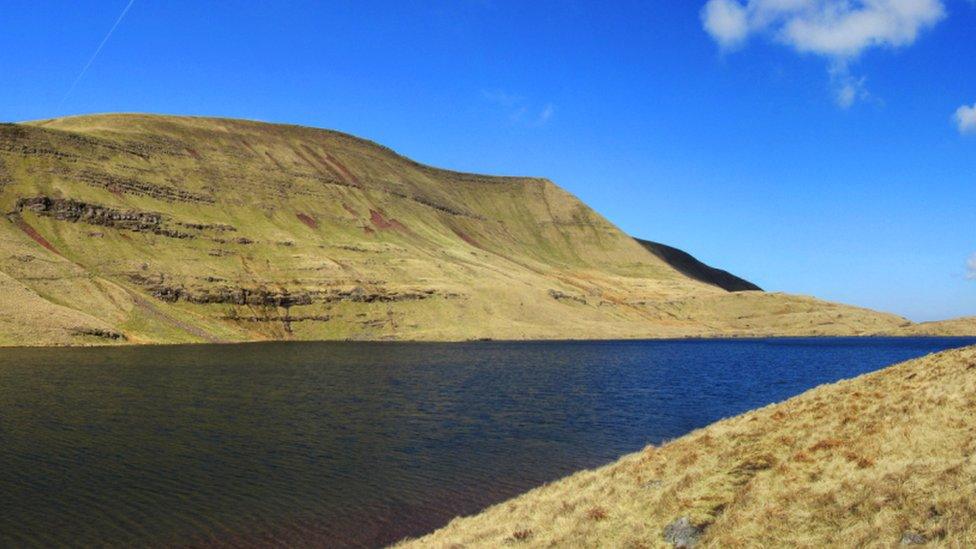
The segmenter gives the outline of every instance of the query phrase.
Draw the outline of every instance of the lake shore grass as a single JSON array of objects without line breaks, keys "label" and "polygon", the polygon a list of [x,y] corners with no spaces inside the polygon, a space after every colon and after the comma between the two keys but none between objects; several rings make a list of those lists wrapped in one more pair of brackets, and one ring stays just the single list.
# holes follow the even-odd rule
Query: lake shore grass
[{"label": "lake shore grass", "polygon": [[490,343],[555,343],[588,342],[677,341],[684,342],[707,341],[736,341],[818,339],[827,340],[841,339],[860,340],[883,339],[904,339],[931,338],[957,340],[967,342],[973,339],[976,335],[967,330],[959,333],[949,332],[945,335],[924,332],[917,334],[902,332],[854,335],[745,335],[739,334],[674,337],[641,336],[608,338],[529,338],[523,339],[485,338],[429,339],[410,338],[396,339],[356,339],[352,338],[303,340],[295,339],[260,339],[241,341],[183,342],[166,342],[115,340],[97,337],[83,338],[67,343],[32,344],[0,343],[0,349],[36,349],[43,348],[58,349],[123,347],[132,348],[149,348],[164,347],[258,345],[281,344],[326,343],[416,344],[420,345]]},{"label": "lake shore grass", "polygon": [[651,446],[604,467],[578,473],[492,507],[475,516],[459,518],[430,535],[401,543],[397,547],[661,547],[698,545],[707,547],[774,546],[888,546],[929,544],[953,547],[976,547],[976,346],[926,356],[849,380],[818,387],[786,401],[723,420],[658,447]]}]

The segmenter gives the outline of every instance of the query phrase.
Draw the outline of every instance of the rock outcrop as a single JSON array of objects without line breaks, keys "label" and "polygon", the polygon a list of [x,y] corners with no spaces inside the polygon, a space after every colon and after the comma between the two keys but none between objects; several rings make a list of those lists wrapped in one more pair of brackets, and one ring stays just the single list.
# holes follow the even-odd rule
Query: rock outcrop
[{"label": "rock outcrop", "polygon": [[16,212],[30,211],[39,215],[51,217],[60,221],[78,222],[136,232],[145,232],[177,239],[194,238],[192,234],[164,227],[164,218],[160,213],[129,210],[125,211],[69,199],[52,198],[44,196],[20,198],[16,204]]}]

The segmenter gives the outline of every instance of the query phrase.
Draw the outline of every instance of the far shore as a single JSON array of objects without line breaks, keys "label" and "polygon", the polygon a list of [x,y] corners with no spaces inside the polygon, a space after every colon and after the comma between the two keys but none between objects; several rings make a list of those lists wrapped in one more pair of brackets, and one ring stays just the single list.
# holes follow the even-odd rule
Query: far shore
[{"label": "far shore", "polygon": [[118,348],[142,348],[188,346],[217,346],[318,343],[419,344],[524,343],[613,342],[637,342],[641,341],[658,342],[733,341],[820,339],[826,340],[847,339],[859,340],[868,339],[906,339],[929,338],[966,340],[976,338],[976,333],[971,335],[957,334],[919,333],[921,334],[876,334],[830,335],[821,334],[805,335],[744,335],[740,334],[669,337],[644,336],[607,338],[537,338],[515,339],[478,338],[460,339],[351,339],[282,339],[200,342],[149,342],[129,341],[83,342],[68,344],[58,344],[20,345],[0,344],[0,349],[95,349]]}]

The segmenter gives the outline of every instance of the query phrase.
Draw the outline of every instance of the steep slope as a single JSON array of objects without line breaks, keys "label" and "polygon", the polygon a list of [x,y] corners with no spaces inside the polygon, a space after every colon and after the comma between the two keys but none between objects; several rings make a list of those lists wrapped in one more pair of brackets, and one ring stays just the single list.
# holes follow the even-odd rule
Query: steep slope
[{"label": "steep slope", "polygon": [[561,188],[544,179],[471,175],[426,167],[368,141],[326,130],[234,120],[140,115],[100,115],[0,126],[0,205],[7,214],[0,226],[0,276],[25,299],[9,300],[0,323],[0,344],[59,344],[320,339],[618,338],[730,335],[861,334],[895,330],[910,323],[899,317],[800,297],[752,292],[731,294],[680,273]]},{"label": "steep slope", "polygon": [[685,251],[660,243],[640,239],[636,239],[643,247],[675,269],[690,278],[719,287],[729,292],[746,291],[763,291],[760,287],[750,282],[723,270],[709,266]]},{"label": "steep slope", "polygon": [[497,505],[476,516],[452,521],[447,527],[403,547],[499,547],[515,543],[529,547],[669,547],[677,541],[707,547],[849,547],[935,544],[950,547],[976,547],[976,431],[972,428],[976,411],[976,346],[932,355],[847,381],[817,388],[787,401],[719,422],[660,447],[651,447],[598,470],[582,472]]}]

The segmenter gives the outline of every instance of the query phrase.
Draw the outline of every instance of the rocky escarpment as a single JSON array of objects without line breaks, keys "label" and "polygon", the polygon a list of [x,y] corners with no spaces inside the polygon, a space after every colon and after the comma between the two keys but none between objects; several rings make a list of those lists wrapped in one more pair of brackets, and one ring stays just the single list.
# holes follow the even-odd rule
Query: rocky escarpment
[{"label": "rocky escarpment", "polygon": [[28,210],[39,215],[50,217],[60,221],[77,222],[137,232],[146,232],[168,237],[182,239],[195,237],[192,234],[164,227],[164,217],[159,213],[130,210],[121,210],[69,199],[52,198],[45,196],[39,196],[18,199],[15,212],[19,213]]},{"label": "rocky escarpment", "polygon": [[29,125],[6,123],[0,123],[0,152],[7,152],[25,156],[43,156],[62,159],[67,158],[78,160],[108,160],[118,155],[128,159],[147,161],[160,156],[180,156],[189,155],[182,145],[176,140],[162,136],[151,136],[145,140],[123,142],[72,132],[51,133]]},{"label": "rocky escarpment", "polygon": [[184,202],[210,204],[214,203],[214,198],[203,194],[186,191],[172,186],[155,184],[129,177],[122,177],[90,170],[86,170],[77,175],[78,179],[90,185],[104,188],[114,193],[127,193],[150,197],[170,202]]},{"label": "rocky escarpment", "polygon": [[[197,238],[208,232],[219,233],[236,232],[236,228],[229,224],[188,222],[176,221],[160,213],[136,210],[125,210],[69,199],[43,196],[21,198],[17,201],[13,215],[28,211],[41,216],[50,217],[59,221],[88,224],[120,230],[151,234],[178,239],[190,239]],[[223,244],[229,243],[250,244],[255,241],[246,237],[227,238],[208,236],[209,240]]]},{"label": "rocky escarpment", "polygon": [[124,334],[111,330],[87,327],[77,327],[72,329],[73,334],[77,336],[88,336],[111,340],[126,340],[127,338]]},{"label": "rocky escarpment", "polygon": [[288,308],[316,303],[336,303],[345,301],[356,303],[389,303],[426,300],[436,297],[444,299],[457,299],[462,297],[459,293],[441,291],[431,288],[415,290],[393,290],[382,287],[367,288],[359,285],[349,288],[270,289],[266,287],[245,287],[220,284],[205,286],[191,286],[174,282],[163,274],[148,276],[141,273],[131,273],[128,280],[143,288],[156,298],[166,302],[182,301],[199,304],[225,304],[245,306],[278,307]]}]

